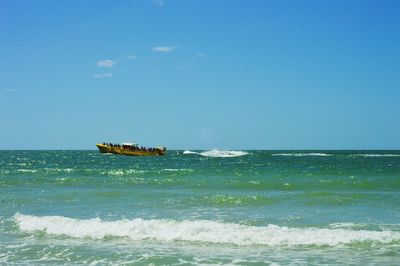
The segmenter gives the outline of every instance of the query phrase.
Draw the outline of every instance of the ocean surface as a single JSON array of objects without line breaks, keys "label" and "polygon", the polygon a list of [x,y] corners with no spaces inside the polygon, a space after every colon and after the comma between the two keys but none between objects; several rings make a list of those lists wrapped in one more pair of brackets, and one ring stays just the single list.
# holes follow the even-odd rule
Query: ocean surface
[{"label": "ocean surface", "polygon": [[52,265],[56,264],[127,265],[318,265],[400,265],[400,151],[170,151],[166,157],[130,157],[101,154],[97,151],[0,151],[0,265]]}]

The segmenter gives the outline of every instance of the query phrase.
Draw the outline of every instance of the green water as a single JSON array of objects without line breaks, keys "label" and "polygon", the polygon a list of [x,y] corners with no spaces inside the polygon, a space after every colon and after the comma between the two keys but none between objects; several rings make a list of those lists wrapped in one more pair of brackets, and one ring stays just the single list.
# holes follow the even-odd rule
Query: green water
[{"label": "green water", "polygon": [[145,265],[179,264],[282,265],[345,264],[400,265],[400,151],[254,151],[225,153],[221,151],[198,152],[170,151],[166,157],[130,157],[100,154],[96,151],[0,151],[0,264],[36,265],[51,264],[132,264]]}]

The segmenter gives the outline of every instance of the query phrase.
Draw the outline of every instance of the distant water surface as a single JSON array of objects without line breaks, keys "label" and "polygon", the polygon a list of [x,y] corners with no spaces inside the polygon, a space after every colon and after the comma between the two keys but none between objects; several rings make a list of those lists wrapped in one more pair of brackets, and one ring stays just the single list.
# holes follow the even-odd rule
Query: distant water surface
[{"label": "distant water surface", "polygon": [[400,151],[170,151],[166,157],[130,157],[100,154],[96,151],[0,151],[0,264],[24,264],[31,265],[54,264],[173,264],[288,265],[328,264],[333,265],[400,265]]}]

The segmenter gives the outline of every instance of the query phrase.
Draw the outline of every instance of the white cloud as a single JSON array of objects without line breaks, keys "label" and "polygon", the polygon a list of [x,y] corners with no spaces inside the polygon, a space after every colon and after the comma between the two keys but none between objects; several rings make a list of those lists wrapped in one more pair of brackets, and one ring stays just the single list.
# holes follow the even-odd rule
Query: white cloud
[{"label": "white cloud", "polygon": [[174,70],[181,71],[189,69],[187,68],[189,67],[181,66],[176,66],[175,65]]},{"label": "white cloud", "polygon": [[102,78],[110,78],[114,76],[112,73],[99,73],[91,75],[93,76],[93,78],[101,79]]},{"label": "white cloud", "polygon": [[0,92],[3,93],[11,93],[16,92],[20,89],[4,89],[6,90],[1,90]]},{"label": "white cloud", "polygon": [[164,4],[163,0],[154,0],[153,2],[158,5],[161,6],[165,5]]},{"label": "white cloud", "polygon": [[112,67],[118,62],[116,61],[115,61],[107,59],[107,60],[98,61],[97,64],[97,66],[102,67]]},{"label": "white cloud", "polygon": [[159,52],[171,52],[175,50],[177,48],[174,46],[155,46],[157,47],[153,47],[152,51]]},{"label": "white cloud", "polygon": [[6,97],[15,93],[19,92],[21,89],[19,88],[17,89],[7,89],[1,90],[0,88],[0,98],[3,98],[3,96]]},{"label": "white cloud", "polygon": [[131,54],[127,57],[129,60],[133,60],[137,58],[135,54]]}]

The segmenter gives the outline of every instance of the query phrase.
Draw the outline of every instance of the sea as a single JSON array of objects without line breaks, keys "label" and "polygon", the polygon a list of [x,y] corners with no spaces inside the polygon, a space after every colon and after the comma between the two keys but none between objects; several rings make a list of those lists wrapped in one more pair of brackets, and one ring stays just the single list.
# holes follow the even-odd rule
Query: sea
[{"label": "sea", "polygon": [[400,265],[400,151],[270,151],[210,150],[206,151],[186,150],[169,151],[166,156],[152,157],[134,157],[102,154],[97,151],[0,151],[0,265],[274,265]]}]

